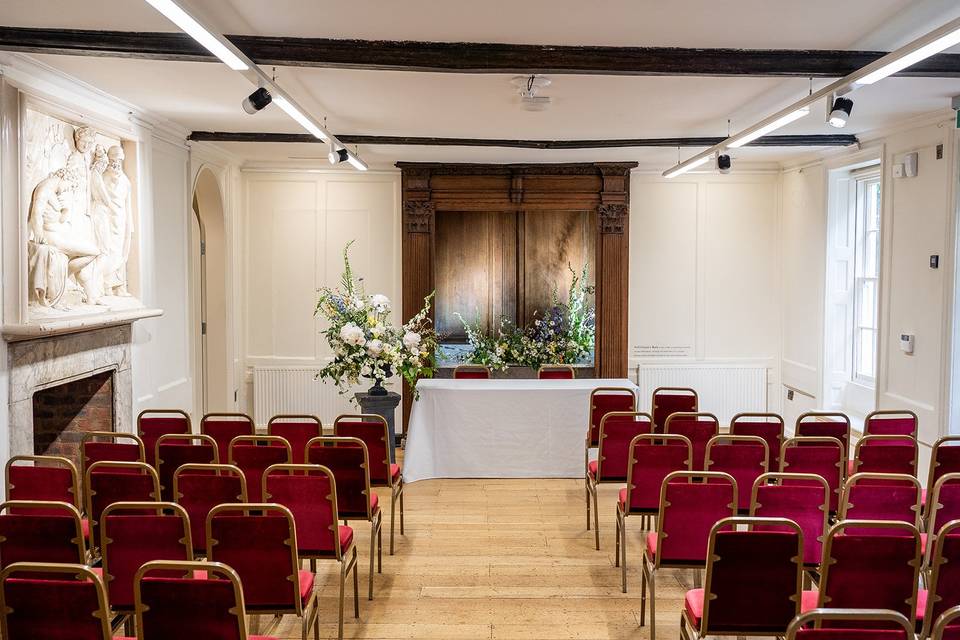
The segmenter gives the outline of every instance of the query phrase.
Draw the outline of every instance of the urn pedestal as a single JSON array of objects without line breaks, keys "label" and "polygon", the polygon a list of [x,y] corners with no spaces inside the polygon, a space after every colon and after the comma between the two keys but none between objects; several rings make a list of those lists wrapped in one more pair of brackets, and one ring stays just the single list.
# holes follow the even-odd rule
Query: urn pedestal
[{"label": "urn pedestal", "polygon": [[396,463],[396,458],[395,452],[396,442],[395,419],[395,411],[401,400],[401,394],[394,392],[390,392],[385,395],[374,395],[367,392],[354,394],[364,414],[374,414],[382,416],[387,421],[390,442],[388,448],[391,463]]}]

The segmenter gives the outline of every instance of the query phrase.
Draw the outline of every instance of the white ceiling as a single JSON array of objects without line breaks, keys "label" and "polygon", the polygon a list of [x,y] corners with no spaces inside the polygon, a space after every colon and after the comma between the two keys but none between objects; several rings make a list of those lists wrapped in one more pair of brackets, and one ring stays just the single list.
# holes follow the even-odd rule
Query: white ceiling
[{"label": "white ceiling", "polygon": [[[738,2],[633,0],[586,2],[579,0],[436,0],[320,2],[313,0],[193,0],[207,19],[223,32],[316,37],[654,46],[774,48],[891,48],[960,14],[960,5],[939,0],[742,0]],[[522,111],[508,75],[416,73],[281,67],[277,81],[321,119],[326,114],[330,130],[340,134],[547,139],[663,137],[725,135],[727,117],[741,128],[806,94],[810,84],[803,79],[748,78],[623,77],[557,75],[546,93],[555,100],[547,112]],[[219,64],[42,55],[36,57],[52,67],[192,130],[299,132],[299,128],[274,106],[251,118],[238,105],[252,87],[239,75]],[[16,0],[5,2],[0,22],[9,26],[134,30],[174,30],[173,26],[141,0]],[[566,151],[374,146],[360,148],[361,155],[376,166],[402,160],[494,162],[600,160],[626,160],[671,164],[677,160],[677,149],[633,149]],[[960,80],[894,78],[858,91],[849,133],[864,132],[949,106],[949,97],[960,93]],[[326,155],[319,145],[232,144],[223,146],[253,161],[287,160],[291,157]],[[744,149],[738,153],[747,160],[782,161],[808,154],[811,149]],[[785,133],[835,133],[817,113],[781,131]]]}]

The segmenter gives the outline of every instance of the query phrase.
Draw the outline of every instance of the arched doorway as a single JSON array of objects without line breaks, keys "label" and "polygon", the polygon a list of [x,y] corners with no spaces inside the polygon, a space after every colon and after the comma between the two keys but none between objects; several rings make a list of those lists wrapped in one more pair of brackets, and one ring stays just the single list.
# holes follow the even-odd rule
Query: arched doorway
[{"label": "arched doorway", "polygon": [[233,406],[228,392],[227,321],[226,271],[227,267],[224,210],[220,188],[214,173],[209,168],[202,168],[197,176],[192,203],[193,214],[191,240],[192,272],[194,304],[193,322],[195,327],[197,361],[196,368],[200,381],[200,401],[204,412],[229,410]]}]

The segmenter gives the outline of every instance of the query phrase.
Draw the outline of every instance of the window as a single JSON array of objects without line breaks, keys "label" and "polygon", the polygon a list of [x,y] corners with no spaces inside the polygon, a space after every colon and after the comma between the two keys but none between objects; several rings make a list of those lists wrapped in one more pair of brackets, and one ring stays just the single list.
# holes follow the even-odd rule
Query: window
[{"label": "window", "polygon": [[880,246],[881,188],[879,173],[872,172],[855,176],[856,189],[855,196],[856,209],[855,232],[856,241],[855,252],[854,296],[853,357],[852,380],[873,387],[876,378],[878,321],[878,289]]}]

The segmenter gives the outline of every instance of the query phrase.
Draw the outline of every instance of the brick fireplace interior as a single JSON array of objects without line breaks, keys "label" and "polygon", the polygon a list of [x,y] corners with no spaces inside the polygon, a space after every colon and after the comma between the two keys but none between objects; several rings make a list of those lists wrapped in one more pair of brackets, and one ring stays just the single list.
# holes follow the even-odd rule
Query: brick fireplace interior
[{"label": "brick fireplace interior", "polygon": [[40,390],[33,395],[34,451],[36,455],[55,455],[67,457],[80,469],[80,441],[83,433],[94,431],[114,431],[114,408],[113,371],[108,371]]}]

